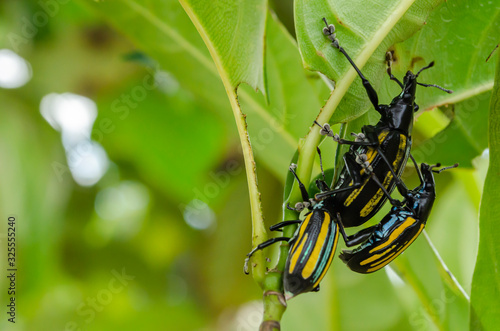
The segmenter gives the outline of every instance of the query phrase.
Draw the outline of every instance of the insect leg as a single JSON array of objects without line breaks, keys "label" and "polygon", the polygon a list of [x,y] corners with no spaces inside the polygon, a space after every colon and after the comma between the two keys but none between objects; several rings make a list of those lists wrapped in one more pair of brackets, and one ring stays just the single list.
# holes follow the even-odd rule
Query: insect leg
[{"label": "insect leg", "polygon": [[372,178],[386,196],[391,204],[394,206],[396,206],[400,207],[403,203],[395,198],[394,200],[386,189],[382,184],[374,172],[371,172],[370,174]]},{"label": "insect leg", "polygon": [[420,182],[423,186],[424,183],[424,180],[420,169],[416,161],[411,153],[410,154],[409,156],[413,163],[417,172]]},{"label": "insect leg", "polygon": [[340,213],[337,213],[337,217],[336,218],[339,229],[347,247],[355,246],[356,245],[360,244],[368,239],[372,234],[374,229],[375,229],[376,225],[366,228],[354,234],[349,236],[345,233],[345,229],[342,222],[341,218]]},{"label": "insect leg", "polygon": [[248,275],[248,264],[251,257],[256,251],[260,250],[269,246],[277,242],[284,241],[288,241],[291,239],[287,237],[276,237],[268,240],[258,245],[249,253],[248,253],[244,263],[244,273]]},{"label": "insect leg", "polygon": [[282,231],[282,228],[286,226],[294,224],[298,224],[302,222],[301,220],[291,220],[287,221],[283,221],[275,224],[269,227],[271,228],[268,228],[272,231]]},{"label": "insect leg", "polygon": [[377,148],[377,151],[387,165],[396,183],[396,186],[403,197],[406,197],[409,191],[408,189],[402,180],[397,175],[394,171],[391,164],[385,155],[385,153],[379,148]]},{"label": "insect leg", "polygon": [[[383,185],[376,174],[374,173],[372,168],[370,164],[366,160],[366,154],[361,154],[363,155],[358,155],[354,161],[358,167],[360,166],[364,169],[367,174],[371,176],[375,183],[377,184],[393,206],[400,206],[403,204],[399,200],[393,199],[387,190]],[[353,179],[354,183],[361,182],[361,176],[359,171],[354,171],[347,168],[351,176]],[[345,157],[349,156],[352,160],[353,156],[347,152],[344,159],[348,168],[348,163],[353,170],[355,166],[353,162]],[[392,170],[391,166],[388,167]],[[406,189],[406,186],[403,187]]]},{"label": "insect leg", "polygon": [[[401,193],[403,197],[407,197],[406,196],[409,190],[403,182],[395,172],[391,163],[388,159],[383,151],[381,150],[378,144],[376,147],[377,152],[381,157],[384,162],[388,167],[394,179],[399,192]],[[371,141],[378,141],[378,134],[373,126],[364,126],[363,129],[364,133],[366,136],[366,140]]]},{"label": "insect leg", "polygon": [[326,181],[325,175],[323,167],[321,152],[321,151],[318,146],[317,148],[317,152],[319,156],[321,172],[322,173],[323,181]]},{"label": "insect leg", "polygon": [[329,189],[329,187],[327,183],[326,184],[326,179],[323,167],[322,160],[322,156],[319,147],[317,147],[317,152],[319,156],[321,172],[322,174],[323,180],[319,180],[319,179],[316,180],[316,184],[317,188],[321,191],[328,191]]},{"label": "insect leg", "polygon": [[359,188],[362,184],[362,178],[360,172],[362,168],[356,161],[356,160],[352,154],[348,152],[343,156],[346,169],[350,176],[353,180],[353,184],[347,187],[332,190],[318,193],[314,196],[316,200],[322,200],[326,198],[330,197],[338,193],[349,191]]},{"label": "insect leg", "polygon": [[289,170],[293,174],[297,181],[299,185],[300,190],[302,195],[302,199],[307,202],[309,201],[309,196],[307,191],[303,183],[301,182],[296,173],[295,170],[297,166],[295,164],[291,164],[293,165],[290,165]]},{"label": "insect leg", "polygon": [[334,134],[330,127],[330,126],[327,122],[323,125],[320,124],[316,121],[313,122],[321,128],[320,133],[322,135],[326,135],[332,137],[334,141],[340,144],[359,146],[374,146],[378,145],[378,141],[352,141],[344,139],[343,138],[342,140],[338,134]]},{"label": "insect leg", "polygon": [[346,58],[351,64],[358,74],[362,81],[364,87],[367,93],[370,100],[377,111],[381,110],[378,103],[378,97],[376,92],[370,83],[362,73],[351,58],[341,46],[340,46],[335,34],[335,28],[333,24],[328,24],[325,17],[323,20],[327,27],[323,29],[323,33],[332,41],[332,46],[338,49]]},{"label": "insect leg", "polygon": [[386,54],[386,58],[387,68],[386,70],[391,80],[392,80],[398,83],[398,85],[402,88],[404,88],[404,86],[401,81],[398,80],[392,73],[393,51],[388,51]]}]

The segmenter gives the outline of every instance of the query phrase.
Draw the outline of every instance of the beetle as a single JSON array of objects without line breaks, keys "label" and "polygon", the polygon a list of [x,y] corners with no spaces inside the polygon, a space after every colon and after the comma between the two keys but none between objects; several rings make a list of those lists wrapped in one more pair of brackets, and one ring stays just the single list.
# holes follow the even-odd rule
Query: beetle
[{"label": "beetle", "polygon": [[[247,254],[245,261],[244,272],[248,275],[248,264],[251,257],[256,251],[264,248],[281,241],[288,241],[290,246],[289,252],[287,258],[283,277],[283,281],[285,296],[287,300],[301,293],[318,290],[320,282],[326,273],[333,259],[340,231],[346,240],[347,237],[342,227],[324,206],[331,197],[314,205],[306,215],[303,221],[299,220],[291,220],[278,223],[270,227],[270,231],[275,231],[280,230],[284,227],[293,224],[300,224],[292,237],[278,237],[272,238],[260,244]],[[298,177],[295,171],[296,165],[292,164],[289,169],[293,174],[298,183],[304,201],[310,201],[308,193],[305,187]],[[318,181],[318,189],[329,188],[323,181]]]},{"label": "beetle", "polygon": [[[347,245],[354,245],[358,244],[354,237],[347,236],[339,216],[333,213],[331,207],[335,202],[336,196],[332,195],[320,201],[310,199],[307,190],[296,174],[295,169],[296,165],[292,164],[289,168],[299,185],[303,201],[311,203],[310,210],[305,216],[304,220],[291,220],[278,223],[269,228],[273,231],[277,231],[290,224],[300,224],[292,237],[278,237],[272,238],[260,244],[250,252],[245,260],[244,272],[248,274],[248,264],[251,257],[256,251],[281,241],[288,241],[290,247],[287,258],[283,278],[283,282],[285,293],[285,298],[289,299],[301,293],[319,290],[319,284],[325,275],[333,259],[340,233]],[[320,150],[317,148],[320,159],[323,180],[317,180],[316,185],[321,191],[329,190],[323,170]],[[339,189],[333,193],[339,193],[352,190],[353,186]]]},{"label": "beetle", "polygon": [[340,259],[352,270],[359,273],[369,273],[377,271],[387,265],[409,247],[420,234],[424,228],[428,219],[436,197],[435,184],[433,173],[439,173],[448,169],[457,167],[458,164],[438,170],[433,169],[440,166],[440,164],[430,166],[422,162],[421,169],[418,173],[421,184],[414,189],[407,192],[404,201],[404,205],[397,207],[393,207],[389,213],[377,224],[371,227],[364,229],[350,237],[349,247],[353,244],[362,242],[360,246],[353,250],[344,250],[340,255]]},{"label": "beetle", "polygon": [[[349,151],[343,155],[344,166],[341,170],[338,180],[333,184],[331,191],[321,192],[315,195],[315,200],[321,200],[333,196],[337,197],[331,206],[333,213],[339,213],[345,227],[354,227],[363,224],[376,214],[388,198],[393,205],[397,206],[399,202],[391,198],[390,194],[398,183],[401,188],[403,196],[407,193],[400,178],[409,157],[415,162],[410,152],[412,141],[411,133],[413,126],[414,114],[419,108],[415,101],[416,85],[436,87],[448,93],[453,92],[436,85],[417,82],[418,77],[422,71],[432,67],[434,62],[422,68],[415,74],[410,71],[407,72],[402,83],[393,76],[389,66],[388,72],[391,79],[396,81],[402,88],[401,93],[395,97],[389,105],[379,104],[377,94],[373,87],[344,49],[340,45],[335,33],[335,27],[322,18],[326,25],[322,32],[332,41],[331,45],[339,50],[355,69],[372,104],[381,117],[377,125],[366,125],[362,127],[362,133],[356,135],[356,141],[345,140],[333,133],[328,124],[321,125],[315,121],[317,125],[321,127],[320,134],[332,137],[337,143],[351,145]],[[352,186],[354,190],[338,190]]]},{"label": "beetle", "polygon": [[[361,243],[359,237],[346,236],[343,223],[345,218],[348,222],[345,227],[356,226],[364,223],[376,213],[388,198],[393,205],[400,206],[399,201],[392,199],[389,194],[397,183],[403,194],[408,192],[400,179],[400,175],[410,154],[411,140],[410,134],[413,120],[413,112],[419,107],[414,104],[416,85],[416,79],[422,70],[432,66],[432,64],[422,69],[415,75],[410,72],[405,76],[402,93],[388,106],[378,104],[378,98],[373,88],[344,50],[340,47],[334,33],[334,27],[327,24],[328,35],[355,68],[361,78],[370,99],[381,114],[386,114],[376,126],[364,126],[362,134],[357,135],[357,139],[353,142],[341,139],[333,133],[328,125],[321,126],[321,133],[333,137],[338,143],[351,144],[351,148],[344,156],[345,165],[333,189],[325,182],[323,170],[323,180],[317,180],[316,184],[320,191],[312,200],[294,171],[294,167],[289,168],[299,184],[303,201],[297,204],[296,208],[286,207],[299,211],[305,208],[311,209],[303,221],[295,220],[285,221],[272,226],[270,230],[278,230],[290,224],[300,224],[292,238],[276,237],[260,244],[247,254],[244,271],[248,274],[248,264],[251,257],[256,251],[281,241],[289,241],[290,247],[284,273],[284,286],[286,297],[290,298],[304,292],[317,290],[320,282],[331,264],[340,232],[348,247]],[[356,210],[357,205],[363,203],[371,209],[364,213]],[[384,178],[383,182],[378,178]],[[389,157],[384,156],[387,152]]]}]

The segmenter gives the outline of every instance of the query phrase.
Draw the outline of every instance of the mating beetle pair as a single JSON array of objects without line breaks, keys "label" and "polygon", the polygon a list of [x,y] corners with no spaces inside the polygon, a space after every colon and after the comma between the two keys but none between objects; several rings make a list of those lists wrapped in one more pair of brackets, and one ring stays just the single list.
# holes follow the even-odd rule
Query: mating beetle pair
[{"label": "mating beetle pair", "polygon": [[[345,250],[341,253],[340,257],[351,270],[361,273],[370,273],[378,270],[387,265],[405,250],[418,236],[424,228],[436,197],[434,178],[432,172],[438,173],[447,169],[456,167],[458,164],[438,170],[432,169],[440,165],[431,166],[422,162],[420,171],[416,168],[421,184],[412,190],[408,190],[402,182],[397,185],[400,192],[405,192],[403,201],[400,206],[395,206],[377,225],[364,229],[353,235],[347,237],[339,212],[335,215],[326,201],[321,201],[314,205],[303,221],[285,221],[272,226],[270,230],[277,230],[292,223],[301,223],[292,238],[278,237],[261,244],[252,251],[247,259],[256,251],[278,241],[288,241],[291,245],[286,263],[284,275],[284,286],[286,298],[288,299],[301,293],[317,290],[320,282],[326,273],[332,261],[338,241],[339,231],[342,235],[347,247],[362,244],[357,248],[351,251]],[[300,184],[293,167],[290,168]]]},{"label": "mating beetle pair", "polygon": [[[354,142],[342,139],[331,131],[328,125],[321,126],[321,133],[330,136],[339,143],[352,145],[344,156],[345,166],[341,171],[339,179],[331,189],[324,179],[315,182],[321,191],[311,200],[304,186],[297,177],[293,167],[290,168],[300,186],[303,200],[312,206],[303,221],[297,220],[281,222],[271,227],[271,230],[277,230],[290,224],[300,224],[293,238],[277,237],[260,244],[249,253],[245,263],[245,272],[251,255],[256,251],[279,241],[288,241],[291,246],[288,255],[284,275],[284,287],[287,298],[316,289],[332,262],[340,231],[348,247],[363,243],[358,249],[343,252],[341,257],[352,270],[365,273],[380,269],[407,248],[420,232],[412,229],[424,226],[436,194],[424,189],[434,189],[434,180],[431,173],[432,167],[422,163],[421,186],[409,191],[400,179],[403,170],[410,155],[413,114],[418,108],[415,102],[416,85],[435,86],[416,82],[417,78],[422,70],[432,67],[433,63],[421,69],[416,75],[408,71],[402,84],[388,70],[391,80],[395,80],[402,88],[402,92],[392,100],[391,105],[379,105],[377,95],[374,89],[336,39],[333,25],[328,25],[325,20],[327,27],[322,31],[332,41],[332,45],[342,53],[356,70],[376,111],[381,114],[381,120],[374,126],[364,126]],[[379,225],[365,229],[351,236],[345,234],[344,227],[351,227],[361,225],[376,214],[387,199],[395,206]],[[390,194],[396,185],[405,199],[402,203],[391,198]]]},{"label": "mating beetle pair", "polygon": [[[339,189],[358,184],[358,188],[351,192],[347,191],[336,195],[338,200],[344,202],[335,206],[337,212],[341,213],[344,226],[348,227],[359,226],[371,218],[378,212],[388,197],[392,204],[398,203],[389,196],[396,184],[401,182],[400,178],[410,154],[412,139],[411,134],[413,126],[414,113],[419,107],[415,103],[416,85],[441,87],[417,82],[417,78],[422,71],[433,66],[433,61],[414,75],[411,71],[407,72],[402,83],[395,78],[390,71],[390,66],[388,72],[392,80],[398,82],[402,89],[401,93],[393,99],[389,105],[382,105],[378,103],[378,97],[374,89],[347,53],[339,44],[334,34],[335,29],[333,25],[328,25],[324,18],[326,26],[322,31],[332,41],[332,45],[344,55],[360,76],[369,98],[375,109],[382,116],[375,126],[369,125],[363,126],[362,133],[356,141],[344,140],[333,134],[326,124],[322,128],[321,133],[331,136],[340,144],[348,144],[352,146],[344,156],[345,166],[340,173],[339,179],[335,185],[333,192]],[[362,162],[369,167],[371,173],[367,175],[360,164]],[[316,195],[316,199],[330,195],[326,192]],[[367,156],[360,160],[361,155]],[[443,89],[447,92],[451,91]]]}]

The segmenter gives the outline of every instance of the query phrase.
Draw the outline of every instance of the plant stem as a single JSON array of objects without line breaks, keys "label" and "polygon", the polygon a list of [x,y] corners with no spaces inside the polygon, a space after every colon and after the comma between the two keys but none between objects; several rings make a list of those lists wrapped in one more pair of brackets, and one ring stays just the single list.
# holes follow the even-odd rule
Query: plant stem
[{"label": "plant stem", "polygon": [[[258,183],[256,173],[256,167],[254,157],[247,130],[246,115],[243,114],[239,104],[236,90],[238,86],[234,86],[222,62],[220,57],[196,14],[188,3],[181,0],[180,2],[185,11],[188,15],[204,41],[213,59],[224,86],[230,102],[237,128],[242,148],[249,192],[252,218],[252,243],[254,247],[267,239],[267,233],[264,224],[261,202],[261,195],[258,189]],[[266,270],[265,261],[262,252],[258,251],[253,255],[251,263],[252,275],[256,282],[262,287]]]}]

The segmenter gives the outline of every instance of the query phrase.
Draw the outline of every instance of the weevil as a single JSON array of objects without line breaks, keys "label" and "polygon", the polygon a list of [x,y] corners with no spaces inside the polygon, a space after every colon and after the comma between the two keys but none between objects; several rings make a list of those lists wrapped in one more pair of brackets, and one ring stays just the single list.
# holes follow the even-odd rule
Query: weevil
[{"label": "weevil", "polygon": [[402,206],[393,208],[379,223],[371,227],[364,229],[353,235],[349,236],[348,247],[361,243],[355,250],[344,250],[340,255],[341,260],[352,270],[359,273],[370,273],[379,270],[388,264],[408,248],[424,229],[436,197],[435,182],[433,173],[438,173],[451,168],[456,168],[458,164],[438,170],[434,169],[440,164],[430,166],[422,162],[421,169],[418,173],[421,184],[414,189],[407,192]]},{"label": "weevil", "polygon": [[[289,169],[293,174],[299,185],[303,201],[312,205],[307,205],[310,210],[305,216],[304,220],[291,220],[278,223],[270,227],[270,231],[280,231],[283,227],[293,224],[300,224],[292,237],[278,237],[272,238],[260,244],[251,251],[245,260],[244,272],[248,274],[248,264],[251,257],[256,251],[269,246],[277,242],[287,241],[290,247],[287,257],[283,278],[283,282],[286,300],[301,293],[319,290],[319,284],[328,270],[335,253],[340,232],[346,244],[354,239],[346,235],[344,228],[338,215],[332,213],[331,208],[336,199],[334,194],[320,201],[311,200],[304,185],[298,177],[295,171],[296,166],[292,164]],[[316,184],[319,190],[329,190],[323,170],[320,150],[317,148],[320,159],[323,180],[317,180]],[[339,193],[352,190],[352,186],[339,189],[334,193]]]},{"label": "weevil", "polygon": [[[420,83],[417,79],[422,71],[432,67],[434,62],[422,68],[415,74],[410,71],[406,73],[402,83],[393,76],[389,66],[388,71],[390,78],[398,83],[402,89],[401,93],[395,97],[389,105],[379,104],[377,93],[370,83],[348,54],[340,45],[335,33],[335,27],[323,19],[326,26],[322,32],[332,41],[331,45],[339,50],[355,69],[375,110],[382,116],[376,125],[366,125],[362,127],[362,133],[356,135],[356,141],[345,140],[333,133],[328,124],[322,125],[316,122],[321,128],[320,133],[332,137],[337,143],[351,145],[349,151],[343,155],[345,166],[341,169],[339,178],[332,186],[331,192],[321,192],[315,195],[315,200],[321,200],[334,195],[336,201],[332,205],[335,213],[340,213],[344,227],[353,227],[363,224],[378,212],[388,198],[393,205],[398,205],[397,201],[389,197],[397,183],[402,187],[400,178],[409,157],[416,163],[410,153],[412,142],[412,133],[414,114],[419,108],[415,101],[416,85],[436,87],[448,93],[453,92],[437,85]],[[352,191],[338,191],[348,187],[355,187]],[[362,163],[370,167],[361,167]],[[360,159],[360,155],[366,156]]]}]

